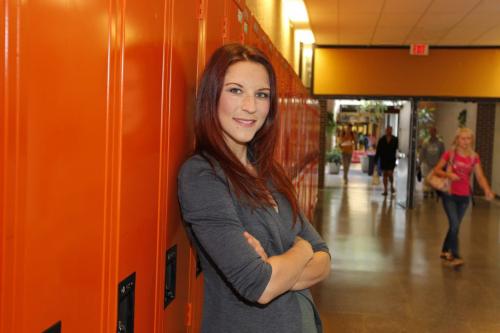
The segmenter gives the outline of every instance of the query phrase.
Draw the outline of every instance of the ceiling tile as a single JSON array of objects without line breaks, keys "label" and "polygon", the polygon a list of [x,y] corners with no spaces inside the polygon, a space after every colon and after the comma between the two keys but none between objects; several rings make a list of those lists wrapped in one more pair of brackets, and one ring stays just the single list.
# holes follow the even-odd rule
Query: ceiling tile
[{"label": "ceiling tile", "polygon": [[471,45],[493,45],[500,46],[500,24],[488,31],[481,36],[475,40],[471,42]]},{"label": "ceiling tile", "polygon": [[309,13],[311,27],[319,44],[338,44],[397,45],[413,43],[428,43],[434,45],[500,45],[500,32],[497,26],[500,22],[500,0],[304,0]]}]

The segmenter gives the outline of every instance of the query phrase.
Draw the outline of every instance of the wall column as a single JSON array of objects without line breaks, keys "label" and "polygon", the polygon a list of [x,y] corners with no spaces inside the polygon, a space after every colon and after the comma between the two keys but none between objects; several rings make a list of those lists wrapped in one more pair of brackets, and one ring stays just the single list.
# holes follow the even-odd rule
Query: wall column
[{"label": "wall column", "polygon": [[325,162],[326,144],[326,137],[325,132],[327,116],[327,99],[319,99],[320,113],[320,119],[319,142],[319,157],[318,174],[319,172],[318,179],[318,188],[324,188],[325,182],[325,166],[326,160]]},{"label": "wall column", "polygon": [[[492,179],[493,149],[492,138],[494,138],[495,132],[495,110],[496,106],[495,103],[478,103],[477,120],[475,133],[476,137],[476,152],[479,154],[484,173],[489,183],[491,183]],[[474,179],[474,194],[478,195],[483,193],[476,179]]]}]

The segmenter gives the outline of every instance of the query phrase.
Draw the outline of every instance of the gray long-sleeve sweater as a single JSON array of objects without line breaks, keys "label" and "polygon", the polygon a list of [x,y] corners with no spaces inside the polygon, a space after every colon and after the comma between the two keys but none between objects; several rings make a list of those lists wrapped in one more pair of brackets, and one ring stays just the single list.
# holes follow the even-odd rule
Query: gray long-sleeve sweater
[{"label": "gray long-sleeve sweater", "polygon": [[297,222],[292,229],[292,210],[290,204],[283,195],[270,189],[278,205],[279,213],[271,207],[252,209],[239,200],[233,192],[222,169],[216,165],[214,170],[206,160],[198,154],[185,161],[178,176],[178,194],[184,220],[195,241],[204,274],[204,301],[202,325],[202,333],[228,333],[235,332],[262,333],[266,332],[281,333],[302,333],[302,315],[299,303],[299,297],[304,296],[309,300],[314,312],[318,332],[321,332],[321,324],[309,290],[287,292],[265,305],[257,304],[258,300],[270,280],[272,268],[269,264],[263,261],[242,235],[247,231],[259,240],[268,256],[279,255],[291,248],[297,235],[310,242],[314,251],[324,251],[328,253],[328,247],[308,221],[302,216],[304,223]]}]

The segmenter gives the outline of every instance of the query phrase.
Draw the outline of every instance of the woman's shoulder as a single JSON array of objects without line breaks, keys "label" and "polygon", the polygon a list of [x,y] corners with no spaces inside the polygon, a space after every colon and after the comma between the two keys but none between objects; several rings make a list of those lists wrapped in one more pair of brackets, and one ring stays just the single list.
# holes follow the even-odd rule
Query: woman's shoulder
[{"label": "woman's shoulder", "polygon": [[179,178],[198,176],[206,173],[215,174],[216,162],[198,153],[188,158],[182,165],[180,169],[178,174]]},{"label": "woman's shoulder", "polygon": [[448,158],[453,157],[457,154],[455,149],[451,148],[446,150],[445,150],[442,156],[445,159],[450,159]]},{"label": "woman's shoulder", "polygon": [[224,172],[217,161],[209,156],[203,155],[198,153],[193,155],[186,160],[182,165],[179,171],[178,177],[181,181],[185,179],[194,179],[194,177],[211,176],[213,177],[218,176],[224,179]]}]

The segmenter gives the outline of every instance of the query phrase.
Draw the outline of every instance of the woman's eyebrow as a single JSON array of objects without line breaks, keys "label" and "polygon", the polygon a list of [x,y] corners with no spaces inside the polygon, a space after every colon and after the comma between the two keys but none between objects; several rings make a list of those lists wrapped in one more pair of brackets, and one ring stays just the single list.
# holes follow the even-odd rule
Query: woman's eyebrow
[{"label": "woman's eyebrow", "polygon": [[224,84],[224,86],[231,85],[236,85],[240,87],[242,87],[244,86],[240,84],[235,82],[228,82]]},{"label": "woman's eyebrow", "polygon": [[[228,82],[224,84],[224,86],[233,85],[235,85],[239,87],[243,88],[243,85],[239,83],[235,82]],[[269,90],[270,92],[271,88],[266,86],[267,87],[263,87],[256,90],[260,91],[265,90]]]}]

